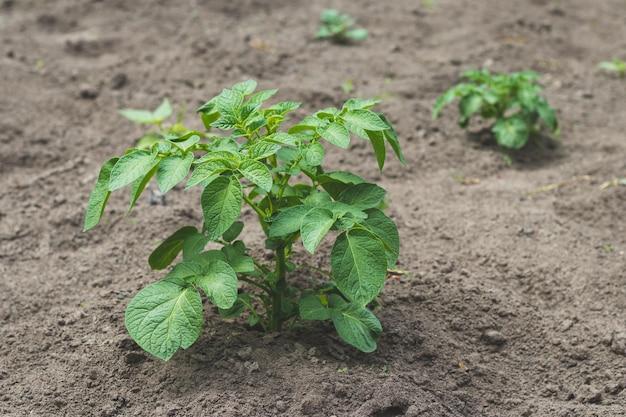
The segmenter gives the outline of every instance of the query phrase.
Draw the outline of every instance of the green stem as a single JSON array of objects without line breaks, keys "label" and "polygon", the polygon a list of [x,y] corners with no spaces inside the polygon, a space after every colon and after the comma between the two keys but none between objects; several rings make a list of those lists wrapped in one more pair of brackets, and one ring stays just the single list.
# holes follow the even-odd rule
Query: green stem
[{"label": "green stem", "polygon": [[239,276],[239,280],[250,284],[255,286],[260,289],[261,289],[267,293],[267,294],[272,295],[272,293],[271,289],[263,284],[260,283],[248,278],[244,276]]},{"label": "green stem", "polygon": [[281,246],[275,250],[276,258],[276,269],[277,281],[273,292],[272,301],[272,310],[271,329],[274,331],[280,331],[283,323],[282,310],[282,305],[283,297],[286,287],[286,262],[285,247]]}]

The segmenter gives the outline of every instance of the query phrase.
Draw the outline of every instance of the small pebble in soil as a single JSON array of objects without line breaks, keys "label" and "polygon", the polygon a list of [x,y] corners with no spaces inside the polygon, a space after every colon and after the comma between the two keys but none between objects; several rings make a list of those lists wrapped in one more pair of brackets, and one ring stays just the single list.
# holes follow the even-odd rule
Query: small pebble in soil
[{"label": "small pebble in soil", "polygon": [[251,357],[252,353],[252,348],[249,346],[247,346],[242,348],[237,351],[237,356],[242,360],[247,360]]},{"label": "small pebble in soil", "polygon": [[124,73],[117,73],[112,77],[111,82],[111,88],[115,90],[121,89],[122,88],[127,85],[128,80],[128,76]]},{"label": "small pebble in soil", "polygon": [[481,338],[484,342],[490,345],[496,346],[500,346],[504,345],[507,341],[506,337],[500,332],[496,330],[492,329],[487,329],[489,330],[484,331]]},{"label": "small pebble in soil", "polygon": [[79,90],[79,96],[81,99],[85,99],[92,100],[98,97],[99,93],[98,89],[95,87],[91,85],[87,84],[82,84]]},{"label": "small pebble in soil", "polygon": [[287,409],[288,408],[286,402],[281,400],[278,400],[276,403],[276,409],[280,412],[285,412]]}]

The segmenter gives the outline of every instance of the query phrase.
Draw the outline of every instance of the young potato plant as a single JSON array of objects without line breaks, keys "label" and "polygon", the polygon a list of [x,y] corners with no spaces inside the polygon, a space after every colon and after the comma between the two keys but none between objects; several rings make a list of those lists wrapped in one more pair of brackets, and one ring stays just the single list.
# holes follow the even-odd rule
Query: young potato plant
[{"label": "young potato plant", "polygon": [[321,39],[328,39],[338,43],[358,42],[363,41],[368,38],[368,32],[366,29],[355,27],[355,20],[350,16],[333,9],[325,9],[320,16],[321,25],[316,35],[316,38]]},{"label": "young potato plant", "polygon": [[615,74],[622,78],[626,77],[626,62],[623,61],[617,58],[616,58],[611,61],[606,61],[602,62],[597,66],[601,69],[610,73]]},{"label": "young potato plant", "polygon": [[[370,308],[384,285],[388,268],[393,268],[399,256],[399,238],[396,224],[381,211],[386,190],[350,172],[324,170],[325,143],[344,149],[348,148],[353,134],[372,143],[380,170],[385,162],[387,145],[404,162],[397,135],[386,117],[372,110],[377,100],[350,99],[340,108],[326,108],[306,117],[286,131],[282,126],[288,114],[299,107],[299,103],[287,101],[268,106],[263,105],[277,90],[256,91],[256,81],[248,80],[226,89],[197,109],[206,131],[161,129],[151,146],[134,147],[104,163],[88,202],[84,226],[86,231],[98,225],[111,192],[130,186],[131,207],[153,177],[164,194],[186,179],[185,189],[202,187],[200,202],[203,215],[203,225],[185,225],[167,237],[149,256],[149,264],[153,270],[164,270],[174,264],[162,279],[147,286],[133,297],[126,309],[125,322],[129,334],[143,349],[166,361],[180,348],[188,348],[198,339],[204,323],[202,292],[224,318],[246,317],[249,324],[270,331],[279,331],[285,323],[292,324],[297,320],[331,320],[342,340],[364,352],[374,352],[382,327]],[[322,284],[308,288],[295,285],[287,279],[292,273],[301,276],[308,265],[296,266],[291,259],[300,242],[311,255],[330,234],[335,238],[330,254],[330,272],[311,267],[326,278]],[[254,259],[240,236],[244,227],[240,217],[243,205],[247,205],[255,212],[266,239],[265,247],[273,251],[273,262]],[[146,121],[160,118],[146,115]],[[172,227],[181,222],[172,218]],[[212,133],[214,128],[223,134]]]},{"label": "young potato plant", "polygon": [[484,119],[495,119],[491,129],[499,145],[505,148],[518,149],[524,147],[532,135],[540,132],[543,127],[547,127],[551,133],[558,133],[558,123],[554,110],[541,95],[542,89],[538,82],[538,74],[529,71],[506,74],[492,74],[486,70],[475,70],[464,72],[463,77],[466,81],[458,84],[448,90],[436,100],[432,113],[433,119],[438,118],[443,108],[458,98],[459,120],[459,125],[463,128],[467,127],[472,117],[479,116]]}]

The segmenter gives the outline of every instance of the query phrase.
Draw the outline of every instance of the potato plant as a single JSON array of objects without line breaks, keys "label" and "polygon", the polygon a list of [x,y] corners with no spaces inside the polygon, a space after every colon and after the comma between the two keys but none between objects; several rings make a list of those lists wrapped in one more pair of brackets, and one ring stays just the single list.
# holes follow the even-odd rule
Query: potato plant
[{"label": "potato plant", "polygon": [[[185,189],[200,187],[203,225],[184,225],[167,237],[149,256],[149,266],[155,270],[169,270],[164,277],[139,291],[126,307],[125,322],[129,334],[144,350],[166,361],[180,348],[188,348],[199,338],[204,322],[202,292],[224,318],[245,317],[250,326],[259,326],[268,331],[278,331],[297,320],[331,320],[342,340],[364,352],[374,352],[382,329],[379,321],[369,308],[384,286],[388,269],[395,265],[399,254],[399,238],[396,224],[381,211],[386,190],[350,172],[323,170],[322,165],[326,151],[323,142],[347,150],[352,134],[371,142],[380,170],[385,162],[387,146],[404,163],[397,135],[386,117],[372,110],[377,100],[350,99],[340,108],[326,108],[307,116],[286,130],[283,126],[288,114],[299,107],[299,103],[288,101],[264,105],[278,90],[255,91],[257,83],[249,79],[226,89],[197,109],[205,130],[182,130],[180,123],[166,129],[161,126],[164,118],[144,113],[146,122],[162,127],[154,143],[128,149],[123,155],[108,160],[102,167],[87,206],[84,229],[89,230],[99,223],[111,192],[129,186],[132,206],[153,177],[163,194],[185,181]],[[306,267],[293,264],[298,241],[310,255],[331,235],[335,238],[330,254],[330,271],[314,268],[325,277],[324,283],[308,287],[296,285],[288,279],[292,275],[303,276]],[[240,236],[245,226],[240,219],[243,204],[253,209],[265,235],[265,247],[274,252],[271,262],[253,258]],[[181,222],[172,218],[172,227]]]},{"label": "potato plant", "polygon": [[529,71],[506,74],[492,74],[486,70],[472,70],[462,74],[465,81],[458,84],[448,90],[436,100],[432,113],[433,119],[438,118],[443,108],[455,100],[459,99],[458,107],[460,115],[458,124],[463,128],[467,128],[472,117],[479,116],[486,120],[494,120],[491,129],[499,145],[505,148],[514,149],[519,149],[525,146],[532,135],[538,133],[545,127],[552,133],[558,133],[558,124],[555,111],[541,95],[542,89],[538,82],[538,74]]},{"label": "potato plant", "polygon": [[321,24],[316,35],[316,38],[321,39],[328,39],[338,43],[358,42],[363,41],[368,38],[368,31],[363,28],[355,27],[355,19],[348,15],[333,9],[327,9],[321,12],[320,18]]}]

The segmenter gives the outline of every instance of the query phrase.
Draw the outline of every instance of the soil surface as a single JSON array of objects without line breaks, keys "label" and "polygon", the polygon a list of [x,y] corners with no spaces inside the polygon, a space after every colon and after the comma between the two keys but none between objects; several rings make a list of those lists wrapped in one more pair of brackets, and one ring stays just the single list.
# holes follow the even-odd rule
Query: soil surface
[{"label": "soil surface", "polygon": [[[596,71],[597,62],[626,54],[626,4],[623,0],[565,1],[442,0],[429,7],[416,0],[372,1],[213,0],[161,1],[1,0],[0,5],[0,398],[1,416],[494,416],[626,416],[626,186],[601,186],[613,178],[626,176],[626,81]],[[161,276],[150,271],[146,257],[159,241],[182,225],[200,223],[199,190],[170,192],[163,205],[144,196],[130,216],[124,216],[128,199],[114,195],[103,223],[91,233],[81,233],[83,210],[101,162],[125,149],[142,131],[116,114],[121,107],[154,108],[166,95],[192,118],[192,109],[227,85],[252,77],[264,88],[280,87],[279,98],[304,102],[300,115],[347,99],[340,85],[351,79],[355,89],[350,95],[384,97],[381,108],[396,124],[409,162],[406,168],[393,160],[380,175],[370,148],[356,139],[350,152],[331,151],[329,167],[353,170],[389,190],[390,212],[400,227],[402,246],[399,267],[409,273],[389,280],[382,295],[383,308],[377,312],[385,329],[377,352],[365,355],[341,343],[328,324],[304,323],[282,333],[266,335],[246,328],[243,322],[223,322],[210,310],[200,341],[165,364],[145,354],[129,339],[123,324],[123,310],[135,292]],[[533,69],[542,73],[542,84],[561,121],[560,145],[532,146],[508,159],[487,141],[469,137],[456,124],[454,108],[437,121],[430,120],[430,108],[436,96],[457,80],[460,71],[485,66],[498,71]],[[370,39],[356,46],[339,46],[312,40],[321,10],[330,5],[350,13],[370,32]],[[245,236],[257,255],[263,255],[261,234],[253,229]],[[314,260],[327,266],[328,246]]]}]

